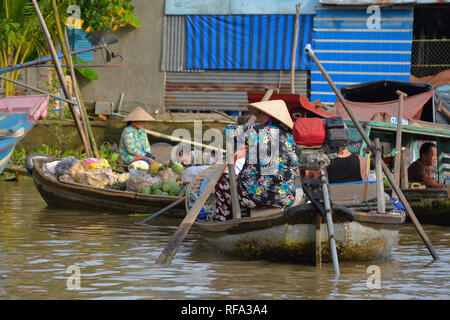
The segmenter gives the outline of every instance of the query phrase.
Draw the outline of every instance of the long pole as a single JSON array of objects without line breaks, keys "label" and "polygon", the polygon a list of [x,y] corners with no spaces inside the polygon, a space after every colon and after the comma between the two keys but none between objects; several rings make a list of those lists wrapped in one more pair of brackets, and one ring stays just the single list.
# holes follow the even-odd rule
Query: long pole
[{"label": "long pole", "polygon": [[338,278],[340,274],[338,257],[337,252],[336,246],[336,242],[333,223],[331,213],[332,212],[330,200],[330,196],[328,188],[328,184],[323,163],[320,169],[322,187],[324,203],[329,240],[330,249],[332,257],[333,266],[334,268],[335,278]]},{"label": "long pole", "polygon": [[[72,100],[72,98],[69,93],[66,85],[65,80],[60,63],[58,59],[57,54],[50,36],[49,32],[38,5],[36,0],[32,0],[40,24],[48,47],[54,63],[60,83],[62,89],[67,99]],[[85,134],[77,112],[74,107],[73,104],[69,104],[70,109],[74,118],[76,126],[84,148],[87,153],[90,151],[89,146],[87,138]]]},{"label": "long pole", "polygon": [[[73,85],[75,90],[74,90],[76,98],[80,106],[82,119],[86,128],[88,137],[91,144],[92,150],[96,158],[100,158],[100,156],[92,129],[87,113],[78,83],[76,77],[73,64],[71,56],[68,60],[69,69],[71,76]],[[69,42],[66,28],[64,31],[64,39],[67,47],[69,47]]]},{"label": "long pole", "polygon": [[[70,47],[67,40],[66,43],[64,36],[61,26],[58,9],[57,7],[56,0],[52,0],[52,4],[54,19],[55,17],[56,28],[63,55],[69,70],[70,75],[72,82],[73,87],[76,88],[76,79],[73,71],[72,56],[68,52]],[[78,106],[79,111],[80,109],[81,122],[83,126],[84,134],[89,138],[87,142],[88,144],[89,152],[87,152],[89,158],[92,154],[92,146],[90,142],[91,138],[87,126],[87,120],[85,116],[85,112],[84,105],[81,100],[75,89],[75,96]],[[98,155],[95,156],[98,157]]]},{"label": "long pole", "polygon": [[397,122],[396,143],[396,148],[394,162],[394,176],[397,184],[400,185],[401,158],[402,133],[402,126],[403,104],[403,100],[407,95],[407,94],[397,89],[396,93],[399,97],[399,102]]},{"label": "long pole", "polygon": [[300,4],[296,4],[296,15],[294,32],[294,41],[292,49],[291,62],[291,93],[294,94],[295,92],[295,69],[297,52],[298,40],[299,26]]},{"label": "long pole", "polygon": [[[421,226],[408,202],[400,189],[396,183],[394,178],[384,162],[381,162],[383,171],[395,192],[399,197],[399,199],[403,205],[415,227],[434,260],[438,260],[439,258],[424,230]],[[365,132],[355,115],[344,99],[342,95],[336,87],[326,71],[312,51],[310,44],[305,47],[305,52],[311,57],[318,67],[321,72],[322,73],[340,101],[351,119],[369,148],[370,148],[373,154],[375,154],[375,148],[372,142]]]},{"label": "long pole", "polygon": [[[195,221],[201,209],[213,190],[218,180],[219,180],[227,165],[226,163],[218,164],[218,165],[208,178],[208,181],[205,187],[181,223],[169,242],[155,262],[157,264],[170,264],[178,249],[187,234]],[[262,101],[268,101],[273,92],[273,89],[269,89],[266,93]],[[252,119],[251,117],[246,124],[251,124],[250,122]]]}]

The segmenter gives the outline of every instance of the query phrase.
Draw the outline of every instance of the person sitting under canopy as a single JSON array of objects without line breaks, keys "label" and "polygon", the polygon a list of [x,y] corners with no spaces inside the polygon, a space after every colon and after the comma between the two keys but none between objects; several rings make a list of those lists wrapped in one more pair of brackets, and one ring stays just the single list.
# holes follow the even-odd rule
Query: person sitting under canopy
[{"label": "person sitting under canopy", "polygon": [[434,188],[447,188],[447,185],[441,184],[435,180],[431,176],[431,167],[435,165],[437,161],[437,145],[431,142],[426,142],[420,147],[419,151],[420,157],[408,167],[408,178],[409,182],[415,182],[426,183],[427,187]]}]

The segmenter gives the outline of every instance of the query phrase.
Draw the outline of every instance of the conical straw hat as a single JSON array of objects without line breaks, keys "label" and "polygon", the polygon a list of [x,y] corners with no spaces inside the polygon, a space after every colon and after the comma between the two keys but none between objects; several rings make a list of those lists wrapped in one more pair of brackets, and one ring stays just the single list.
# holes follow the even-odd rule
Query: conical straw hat
[{"label": "conical straw hat", "polygon": [[254,113],[259,110],[276,119],[291,129],[293,128],[293,122],[289,112],[285,103],[283,100],[268,100],[270,101],[265,101],[253,103],[247,106],[250,112]]},{"label": "conical straw hat", "polygon": [[155,120],[153,117],[142,108],[141,107],[137,107],[131,111],[122,121],[151,121]]}]

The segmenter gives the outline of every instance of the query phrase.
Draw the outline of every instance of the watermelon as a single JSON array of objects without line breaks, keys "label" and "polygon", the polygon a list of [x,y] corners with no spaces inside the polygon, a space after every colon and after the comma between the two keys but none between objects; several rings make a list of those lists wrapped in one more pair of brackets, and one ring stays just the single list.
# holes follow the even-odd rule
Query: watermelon
[{"label": "watermelon", "polygon": [[171,168],[173,172],[177,174],[181,174],[184,170],[184,166],[182,164],[178,163],[176,163],[176,162],[172,164]]},{"label": "watermelon", "polygon": [[151,194],[156,195],[162,195],[162,193],[163,193],[161,189],[154,189],[151,193]]},{"label": "watermelon", "polygon": [[143,187],[140,191],[141,194],[151,194],[151,188],[149,187]]}]

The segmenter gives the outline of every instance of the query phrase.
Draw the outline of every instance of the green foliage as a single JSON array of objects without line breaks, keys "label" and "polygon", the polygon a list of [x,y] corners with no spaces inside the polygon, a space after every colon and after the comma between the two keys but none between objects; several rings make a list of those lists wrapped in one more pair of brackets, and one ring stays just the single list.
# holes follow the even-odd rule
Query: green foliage
[{"label": "green foliage", "polygon": [[15,165],[23,166],[26,162],[26,153],[24,149],[20,147],[21,148],[16,147],[13,151],[11,158],[11,162]]},{"label": "green foliage", "polygon": [[[98,80],[99,76],[98,73],[95,72],[94,69],[87,67],[75,67],[75,70],[85,77],[90,80]],[[88,63],[84,61],[80,58],[78,58],[78,64],[86,64]],[[75,56],[72,56],[72,59],[74,64],[76,63],[76,59]]]},{"label": "green foliage", "polygon": [[82,0],[77,2],[81,9],[81,14],[84,21],[82,28],[89,32],[94,31],[102,31],[106,32],[116,31],[119,27],[123,27],[127,25],[131,25],[137,28],[141,26],[141,23],[134,14],[134,6],[130,4],[131,0]]}]

